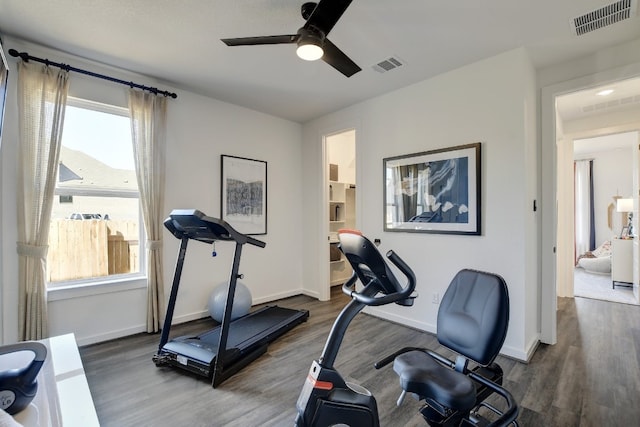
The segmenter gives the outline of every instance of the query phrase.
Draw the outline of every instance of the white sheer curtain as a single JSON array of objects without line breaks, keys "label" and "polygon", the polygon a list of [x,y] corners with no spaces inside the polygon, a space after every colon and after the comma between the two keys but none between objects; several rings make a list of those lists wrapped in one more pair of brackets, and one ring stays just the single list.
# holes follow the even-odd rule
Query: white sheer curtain
[{"label": "white sheer curtain", "polygon": [[574,190],[575,198],[575,255],[576,261],[579,256],[590,250],[590,227],[591,219],[590,206],[591,202],[590,187],[590,164],[589,160],[581,160],[575,162],[575,186]]},{"label": "white sheer curtain", "polygon": [[166,156],[165,152],[166,126],[166,98],[152,93],[129,89],[129,106],[131,121],[135,164],[145,229],[147,236],[147,273],[148,277],[147,290],[147,332],[158,332],[162,321],[160,317],[164,310],[164,296],[162,250],[162,229],[164,217],[164,197]]},{"label": "white sheer curtain", "polygon": [[21,340],[36,340],[48,337],[48,326],[46,296],[46,257],[48,246],[49,227],[59,158],[64,117],[68,88],[68,72],[33,63],[27,63],[20,61],[18,67],[19,152],[18,157],[18,235],[17,250],[19,257],[19,336]]}]

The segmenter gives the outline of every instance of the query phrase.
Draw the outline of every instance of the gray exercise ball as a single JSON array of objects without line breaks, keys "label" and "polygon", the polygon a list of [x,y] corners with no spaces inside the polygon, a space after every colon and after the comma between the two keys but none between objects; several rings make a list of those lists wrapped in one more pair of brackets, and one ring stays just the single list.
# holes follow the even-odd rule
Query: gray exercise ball
[{"label": "gray exercise ball", "polygon": [[[227,282],[217,285],[211,293],[208,304],[208,310],[211,317],[218,322],[222,322],[229,287]],[[237,280],[236,285],[236,289],[232,307],[231,320],[233,320],[248,314],[251,306],[252,306],[252,296],[248,287]]]}]

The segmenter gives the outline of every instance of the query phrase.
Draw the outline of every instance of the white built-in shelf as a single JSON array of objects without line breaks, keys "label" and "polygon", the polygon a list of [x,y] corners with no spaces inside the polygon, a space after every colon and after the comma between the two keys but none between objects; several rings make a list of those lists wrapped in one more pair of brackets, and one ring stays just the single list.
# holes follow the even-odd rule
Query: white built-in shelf
[{"label": "white built-in shelf", "polygon": [[[330,189],[330,199],[328,203],[330,236],[329,243],[334,244],[339,243],[337,235],[337,231],[342,228],[355,228],[355,188],[352,184],[341,182],[329,181]],[[330,261],[330,282],[332,286],[341,284],[346,282],[351,275],[352,270],[345,257],[342,254],[340,259],[335,261]]]}]

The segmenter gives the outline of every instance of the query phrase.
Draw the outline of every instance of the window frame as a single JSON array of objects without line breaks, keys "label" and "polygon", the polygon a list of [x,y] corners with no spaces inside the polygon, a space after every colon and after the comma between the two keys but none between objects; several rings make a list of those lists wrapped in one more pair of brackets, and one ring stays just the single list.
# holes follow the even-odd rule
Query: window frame
[{"label": "window frame", "polygon": [[[99,189],[93,190],[82,188],[65,187],[59,188],[57,181],[53,197],[66,196],[75,196],[133,198],[137,198],[139,207],[138,211],[139,231],[139,271],[134,273],[119,274],[90,278],[86,278],[52,282],[46,282],[48,299],[50,301],[128,290],[146,287],[147,277],[147,270],[146,232],[144,228],[142,208],[139,200],[141,192],[132,190],[121,190]],[[125,107],[121,107],[69,96],[66,105],[73,107],[130,118],[129,109]]]}]

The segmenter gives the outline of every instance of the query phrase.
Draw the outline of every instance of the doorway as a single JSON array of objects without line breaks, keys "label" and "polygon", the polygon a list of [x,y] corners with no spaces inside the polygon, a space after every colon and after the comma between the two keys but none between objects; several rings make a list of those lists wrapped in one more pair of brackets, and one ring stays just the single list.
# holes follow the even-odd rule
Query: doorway
[{"label": "doorway", "polygon": [[[636,216],[637,223],[639,157],[638,152],[640,121],[640,77],[615,81],[562,95],[556,97],[556,122],[555,131],[557,146],[557,254],[557,296],[564,297],[584,296],[612,301],[638,304],[638,261],[637,236],[622,233],[628,212],[618,213],[616,207],[618,199],[631,199],[635,208],[631,208],[631,217]],[[624,266],[624,289],[617,289],[613,285],[620,273],[623,246],[629,254]],[[580,191],[580,181],[588,176],[591,188],[585,193]],[[595,254],[597,259],[583,259]],[[617,247],[618,257],[612,253]],[[591,234],[590,242],[585,242]]]},{"label": "doorway", "polygon": [[[566,246],[572,247],[572,235],[569,239],[562,233],[567,229],[560,223],[562,219],[567,218],[567,210],[562,211],[560,206],[563,200],[567,200],[566,187],[558,185],[562,171],[559,166],[561,159],[557,148],[563,134],[571,130],[564,126],[563,122],[558,116],[556,105],[559,96],[581,92],[601,86],[615,84],[622,81],[640,78],[640,62],[543,87],[541,93],[542,154],[541,169],[542,199],[542,238],[541,257],[542,271],[540,317],[540,341],[547,344],[555,344],[557,340],[557,302],[558,290],[570,280],[566,273],[567,268],[559,268],[567,263],[566,256],[569,252],[569,259],[573,258],[572,249],[567,253]],[[640,90],[631,97],[634,110],[627,113],[627,121],[612,124],[605,130],[600,130],[604,134],[636,130],[640,129],[640,113],[635,99],[640,99]],[[634,271],[638,272],[638,238],[634,242],[633,257]],[[637,171],[634,177],[634,195],[638,195],[638,178]],[[634,280],[634,295],[638,293],[638,276]],[[597,120],[583,120],[582,123],[603,124]],[[583,108],[588,106],[579,104],[578,112],[584,112]],[[632,156],[637,159],[639,155],[636,150]],[[625,102],[619,102],[629,107],[625,97]],[[592,104],[593,109],[601,107]]]},{"label": "doorway", "polygon": [[352,229],[357,228],[356,216],[356,129],[350,129],[327,135],[324,138],[326,157],[325,165],[327,172],[326,186],[327,190],[325,206],[327,206],[328,215],[327,228],[329,256],[329,287],[341,285],[349,279],[352,271],[347,261],[338,248],[338,231],[343,228]]},{"label": "doorway", "polygon": [[[572,296],[596,299],[619,303],[634,304],[638,303],[631,287],[633,282],[633,271],[632,254],[634,237],[637,233],[633,231],[629,232],[629,212],[633,217],[633,189],[634,165],[637,170],[637,159],[633,156],[635,147],[640,143],[638,131],[632,131],[570,140],[565,143],[571,144],[574,169],[573,199],[574,223],[573,283],[567,283],[566,295],[562,294],[563,289],[559,288],[559,296]],[[558,149],[563,150],[559,143]],[[572,265],[567,265],[567,271]]]}]

